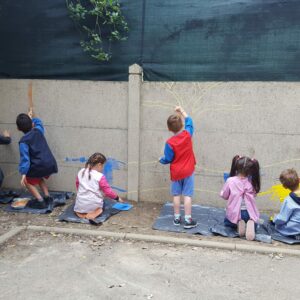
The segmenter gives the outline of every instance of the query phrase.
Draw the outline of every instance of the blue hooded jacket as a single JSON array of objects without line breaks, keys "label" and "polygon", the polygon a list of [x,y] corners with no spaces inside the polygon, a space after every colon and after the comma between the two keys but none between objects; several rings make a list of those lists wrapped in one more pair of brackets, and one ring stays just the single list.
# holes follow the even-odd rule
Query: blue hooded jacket
[{"label": "blue hooded jacket", "polygon": [[40,119],[35,118],[32,120],[35,126],[32,130],[26,133],[21,139],[19,143],[21,160],[20,162],[19,169],[20,173],[29,177],[38,178],[49,176],[54,173],[57,173],[58,170],[56,161],[50,149],[44,136],[44,129],[42,123]]}]

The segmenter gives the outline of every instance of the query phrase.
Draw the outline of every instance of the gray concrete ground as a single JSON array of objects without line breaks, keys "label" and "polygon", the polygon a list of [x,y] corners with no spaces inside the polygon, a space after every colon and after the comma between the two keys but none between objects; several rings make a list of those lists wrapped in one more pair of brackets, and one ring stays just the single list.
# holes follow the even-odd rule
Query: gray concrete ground
[{"label": "gray concrete ground", "polygon": [[250,254],[238,252],[210,250],[201,248],[128,241],[64,235],[60,234],[25,232],[10,240],[0,248],[0,299],[107,299],[269,299],[299,299],[300,287],[298,283],[299,265],[299,258],[282,256]]},{"label": "gray concrete ground", "polygon": [[[79,236],[52,233],[25,231],[0,247],[0,299],[100,299],[220,299],[265,299],[269,297],[276,299],[299,299],[300,288],[297,282],[297,273],[300,258],[278,255],[262,255],[238,252],[222,251],[192,247],[130,241],[117,241],[95,237]],[[219,237],[206,237],[155,231],[151,227],[162,206],[154,203],[138,203],[128,212],[124,212],[112,217],[100,227],[89,225],[57,222],[57,218],[64,208],[57,207],[50,215],[11,214],[0,210],[0,235],[17,226],[32,225],[93,230],[154,235],[229,243],[233,242],[250,246],[262,244],[257,242],[248,242],[244,240]],[[262,245],[275,249],[285,248],[300,249],[300,246],[290,246],[276,242],[271,245]]]}]

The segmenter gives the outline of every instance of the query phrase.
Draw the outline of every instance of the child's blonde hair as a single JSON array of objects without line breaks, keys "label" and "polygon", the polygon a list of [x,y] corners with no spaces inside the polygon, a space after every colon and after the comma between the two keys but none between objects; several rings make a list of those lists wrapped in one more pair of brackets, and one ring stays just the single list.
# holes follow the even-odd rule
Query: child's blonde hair
[{"label": "child's blonde hair", "polygon": [[89,173],[89,179],[90,181],[91,177],[90,173],[92,168],[96,165],[100,163],[103,164],[106,162],[106,158],[103,154],[99,153],[93,153],[95,154],[91,155],[85,165],[85,169],[82,174],[82,178],[84,176],[85,172],[85,171],[88,167]]}]

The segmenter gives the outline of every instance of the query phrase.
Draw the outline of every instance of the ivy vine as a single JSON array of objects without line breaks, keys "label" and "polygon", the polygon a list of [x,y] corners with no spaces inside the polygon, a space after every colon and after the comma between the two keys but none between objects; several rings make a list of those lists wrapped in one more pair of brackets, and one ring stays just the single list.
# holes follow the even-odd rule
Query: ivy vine
[{"label": "ivy vine", "polygon": [[127,39],[128,25],[122,13],[119,0],[66,0],[66,4],[71,18],[75,23],[81,33],[81,39],[80,44],[84,51],[90,54],[91,57],[99,61],[109,61],[111,58],[111,43],[118,41],[123,41]]}]

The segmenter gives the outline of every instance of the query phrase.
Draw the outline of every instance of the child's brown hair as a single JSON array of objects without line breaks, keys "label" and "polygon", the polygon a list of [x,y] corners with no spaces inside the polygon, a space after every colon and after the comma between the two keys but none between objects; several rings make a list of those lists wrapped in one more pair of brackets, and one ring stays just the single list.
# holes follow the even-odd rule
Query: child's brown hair
[{"label": "child's brown hair", "polygon": [[291,190],[291,191],[295,191],[299,186],[299,177],[297,173],[294,169],[289,169],[282,171],[280,175],[280,181],[284,187]]},{"label": "child's brown hair", "polygon": [[180,131],[183,127],[183,124],[181,116],[177,114],[174,114],[170,115],[167,121],[167,125],[169,130],[174,133],[176,133]]},{"label": "child's brown hair", "polygon": [[[95,166],[100,163],[103,164],[106,162],[106,158],[103,154],[99,153],[93,153],[95,154],[91,155],[85,165],[85,169],[87,169],[88,167],[89,173],[89,179],[91,179],[91,174],[90,176],[91,169]],[[84,170],[82,174],[82,178],[84,176],[85,170]]]},{"label": "child's brown hair", "polygon": [[260,168],[259,163],[256,159],[243,156],[237,155],[233,157],[230,173],[230,177],[237,176],[235,175],[241,174],[243,175],[251,178],[251,182],[253,187],[257,194],[260,190]]},{"label": "child's brown hair", "polygon": [[26,114],[22,113],[17,116],[16,123],[18,130],[22,131],[24,134],[28,132],[32,129],[33,125],[32,124],[32,119]]}]

